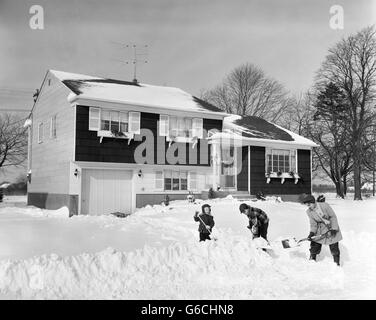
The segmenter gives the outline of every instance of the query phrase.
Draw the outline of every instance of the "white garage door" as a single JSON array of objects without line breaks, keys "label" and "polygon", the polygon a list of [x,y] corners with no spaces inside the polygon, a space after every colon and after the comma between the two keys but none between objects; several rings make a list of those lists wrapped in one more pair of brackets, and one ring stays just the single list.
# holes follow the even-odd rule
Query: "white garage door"
[{"label": "white garage door", "polygon": [[98,215],[116,212],[131,213],[132,203],[132,186],[131,182],[132,176],[132,171],[116,170],[83,169],[82,186],[82,192],[81,213],[83,214]]}]

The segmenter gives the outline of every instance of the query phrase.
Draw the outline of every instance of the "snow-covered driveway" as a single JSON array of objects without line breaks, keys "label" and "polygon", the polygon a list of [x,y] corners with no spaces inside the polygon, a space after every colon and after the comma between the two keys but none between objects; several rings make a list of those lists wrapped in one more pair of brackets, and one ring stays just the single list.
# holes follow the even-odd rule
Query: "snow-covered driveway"
[{"label": "snow-covered driveway", "polygon": [[299,249],[289,250],[280,248],[278,239],[292,236],[303,239],[308,233],[308,219],[305,213],[305,207],[296,203],[268,201],[249,202],[266,211],[271,220],[268,236],[275,247],[274,258],[256,248],[250,237],[245,216],[239,214],[238,209],[240,202],[232,199],[210,200],[215,220],[217,241],[198,243],[197,223],[191,218],[199,205],[188,204],[184,201],[175,201],[167,208],[159,206],[142,208],[130,217],[122,219],[110,216],[91,217],[83,216],[67,218],[67,209],[52,211],[28,207],[0,207],[0,298],[42,298],[85,299],[89,298],[120,299],[334,299],[376,299],[376,199],[370,199],[360,202],[332,199],[327,200],[333,207],[337,214],[344,238],[340,245],[343,268],[335,267],[328,249],[324,245],[318,264],[307,260],[308,246],[307,241]]}]

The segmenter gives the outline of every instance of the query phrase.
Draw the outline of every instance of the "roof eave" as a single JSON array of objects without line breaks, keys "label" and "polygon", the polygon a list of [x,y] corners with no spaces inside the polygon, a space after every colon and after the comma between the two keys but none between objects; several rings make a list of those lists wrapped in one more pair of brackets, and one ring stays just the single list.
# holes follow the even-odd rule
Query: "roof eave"
[{"label": "roof eave", "polygon": [[[175,109],[159,105],[142,104],[135,102],[130,101],[126,102],[116,100],[106,99],[101,99],[89,97],[82,94],[76,95],[72,90],[72,94],[68,95],[67,99],[72,105],[83,104],[88,102],[107,103],[113,104],[121,106],[122,105],[132,105],[141,107],[146,108],[154,108],[168,111],[175,110]],[[187,112],[192,113],[198,114],[202,115],[203,114],[211,118],[220,118],[222,119],[228,115],[227,113],[219,112],[207,111],[203,111],[187,110]],[[183,111],[178,111],[181,112]]]}]

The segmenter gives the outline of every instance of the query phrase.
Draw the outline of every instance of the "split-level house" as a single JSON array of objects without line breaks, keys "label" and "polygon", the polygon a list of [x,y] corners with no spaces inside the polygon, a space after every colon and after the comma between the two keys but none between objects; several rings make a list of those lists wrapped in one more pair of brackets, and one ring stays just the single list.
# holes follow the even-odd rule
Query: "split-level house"
[{"label": "split-level house", "polygon": [[283,196],[287,199],[292,199],[302,193],[311,193],[311,151],[316,145],[311,141],[257,117],[245,117],[233,116],[177,88],[144,84],[49,70],[45,77],[27,123],[29,134],[28,161],[28,204],[51,209],[67,206],[72,214],[103,214],[115,212],[132,213],[136,208],[151,204],[161,203],[168,196],[170,200],[186,198],[189,192],[200,198],[211,188],[227,193],[253,195],[261,191],[266,194]]}]

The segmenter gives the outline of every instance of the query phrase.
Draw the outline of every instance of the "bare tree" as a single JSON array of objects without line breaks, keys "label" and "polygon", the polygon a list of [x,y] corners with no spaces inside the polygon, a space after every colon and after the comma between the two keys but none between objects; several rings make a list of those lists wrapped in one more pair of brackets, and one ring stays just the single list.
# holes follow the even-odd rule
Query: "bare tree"
[{"label": "bare tree", "polygon": [[368,127],[371,126],[375,118],[375,111],[374,109],[376,85],[376,46],[375,29],[373,26],[363,29],[357,33],[342,40],[329,50],[329,53],[318,72],[317,77],[317,86],[321,88],[331,82],[336,84],[345,93],[348,105],[347,115],[351,133],[351,145],[353,153],[353,173],[355,193],[354,200],[361,200],[361,175],[364,150],[363,137]]},{"label": "bare tree", "polygon": [[202,96],[203,99],[230,113],[242,115],[249,115],[261,117],[269,121],[277,122],[289,105],[289,101],[286,90],[277,81],[266,76],[262,70],[252,64],[247,63],[235,68],[224,80],[224,81],[213,89],[206,92]]},{"label": "bare tree", "polygon": [[12,166],[17,166],[22,164],[25,160],[27,156],[27,132],[23,125],[24,119],[17,118],[8,114],[0,114],[0,168]]}]

